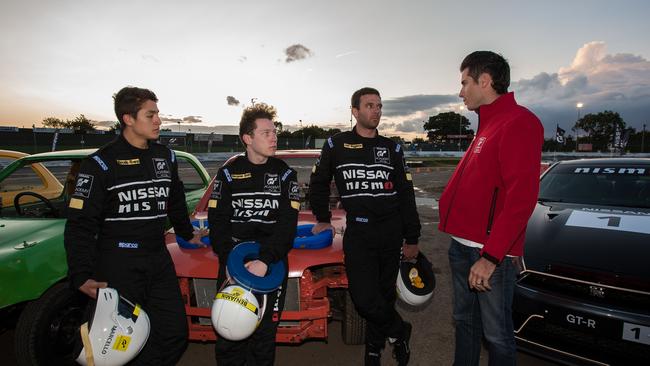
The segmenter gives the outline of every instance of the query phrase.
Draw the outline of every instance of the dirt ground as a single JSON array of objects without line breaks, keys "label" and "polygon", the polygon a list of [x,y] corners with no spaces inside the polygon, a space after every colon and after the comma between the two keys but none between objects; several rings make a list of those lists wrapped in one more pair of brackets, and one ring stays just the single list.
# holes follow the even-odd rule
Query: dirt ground
[{"label": "dirt ground", "polygon": [[[454,346],[452,315],[452,297],[450,271],[447,256],[449,236],[437,231],[438,214],[436,200],[440,195],[454,167],[451,168],[414,168],[413,173],[419,212],[422,225],[421,249],[433,263],[437,279],[437,286],[433,299],[422,307],[416,309],[398,302],[398,309],[405,319],[413,324],[413,330],[411,342],[412,355],[410,366],[452,365]],[[337,321],[331,321],[329,325],[329,341],[313,341],[298,345],[281,345],[277,346],[276,365],[329,365],[362,365],[363,346],[354,346],[344,345],[341,338],[341,324]],[[191,343],[180,362],[179,366],[190,366],[214,364],[214,343]],[[13,355],[13,329],[0,333],[0,365],[11,366],[17,364]],[[518,358],[519,365],[530,366],[546,366],[555,364],[521,353]],[[383,352],[382,365],[396,365],[391,356],[390,347]],[[480,365],[487,365],[487,354],[484,348]]]}]

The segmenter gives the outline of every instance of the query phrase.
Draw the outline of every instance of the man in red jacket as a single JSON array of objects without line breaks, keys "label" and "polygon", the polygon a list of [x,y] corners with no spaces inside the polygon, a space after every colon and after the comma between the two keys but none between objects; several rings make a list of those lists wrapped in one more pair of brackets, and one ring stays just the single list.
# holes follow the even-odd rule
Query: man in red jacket
[{"label": "man in red jacket", "polygon": [[502,56],[489,51],[476,51],[467,56],[461,64],[461,97],[468,109],[478,113],[479,119],[477,134],[457,167],[440,199],[440,230],[451,235],[452,239],[449,254],[454,293],[454,307],[453,314],[456,326],[455,365],[478,365],[482,334],[489,344],[489,365],[516,365],[516,351],[511,312],[515,280],[518,270],[519,258],[522,254],[526,225],[535,205],[539,187],[539,171],[543,138],[543,128],[538,118],[530,111],[516,103],[512,92],[506,92],[510,82],[510,70],[507,61]]}]

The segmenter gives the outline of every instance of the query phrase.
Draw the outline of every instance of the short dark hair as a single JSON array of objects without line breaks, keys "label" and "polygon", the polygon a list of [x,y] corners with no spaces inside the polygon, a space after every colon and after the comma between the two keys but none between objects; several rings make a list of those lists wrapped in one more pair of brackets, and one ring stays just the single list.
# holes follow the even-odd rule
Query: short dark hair
[{"label": "short dark hair", "polygon": [[465,57],[460,66],[460,71],[462,72],[466,69],[468,69],[468,75],[477,82],[481,74],[486,73],[490,75],[492,79],[492,87],[499,95],[507,93],[510,82],[510,68],[508,63],[502,55],[489,51],[475,51]]},{"label": "short dark hair", "polygon": [[240,122],[239,127],[239,136],[243,143],[243,136],[247,134],[252,134],[256,127],[256,119],[268,119],[272,121],[276,118],[277,113],[275,108],[273,106],[263,103],[258,103],[244,109]]},{"label": "short dark hair", "polygon": [[146,101],[150,100],[154,102],[158,102],[158,99],[154,93],[147,89],[129,86],[123,88],[115,94],[113,95],[114,103],[114,109],[121,128],[124,127],[123,115],[128,114],[134,118],[137,118],[137,114],[138,112]]},{"label": "short dark hair", "polygon": [[351,107],[354,108],[359,109],[360,100],[361,96],[366,95],[376,95],[380,97],[381,98],[379,91],[373,88],[369,87],[364,87],[354,92],[351,98]]}]

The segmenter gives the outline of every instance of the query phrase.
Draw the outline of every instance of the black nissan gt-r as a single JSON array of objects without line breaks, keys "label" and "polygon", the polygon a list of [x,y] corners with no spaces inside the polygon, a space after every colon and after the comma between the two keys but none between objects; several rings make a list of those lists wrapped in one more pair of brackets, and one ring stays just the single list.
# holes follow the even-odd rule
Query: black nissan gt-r
[{"label": "black nissan gt-r", "polygon": [[517,281],[513,310],[516,338],[521,349],[564,363],[572,364],[621,365],[650,365],[650,159],[634,158],[613,158],[565,161],[553,165],[541,176],[539,199],[533,214],[528,223],[524,253],[524,270]]}]

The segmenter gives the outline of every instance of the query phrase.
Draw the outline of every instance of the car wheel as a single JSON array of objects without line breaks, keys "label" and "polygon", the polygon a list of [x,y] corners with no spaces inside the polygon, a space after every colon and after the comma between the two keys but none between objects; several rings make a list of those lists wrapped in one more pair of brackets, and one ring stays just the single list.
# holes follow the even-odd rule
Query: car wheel
[{"label": "car wheel", "polygon": [[342,335],[343,343],[350,345],[357,345],[365,343],[365,337],[366,323],[365,319],[361,317],[355,308],[350,295],[348,291],[345,291],[345,299],[343,305]]},{"label": "car wheel", "polygon": [[74,364],[75,356],[73,350],[79,327],[88,300],[86,296],[76,291],[72,291],[67,283],[60,283],[53,286],[38,299],[28,304],[22,312],[17,324],[15,332],[15,346],[16,358],[19,365],[63,365]]}]

